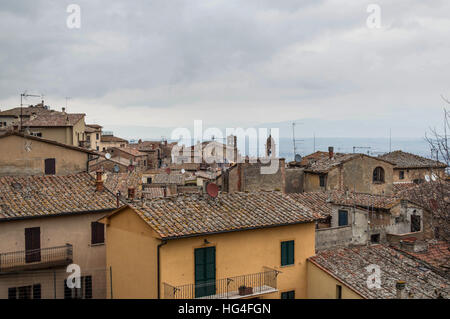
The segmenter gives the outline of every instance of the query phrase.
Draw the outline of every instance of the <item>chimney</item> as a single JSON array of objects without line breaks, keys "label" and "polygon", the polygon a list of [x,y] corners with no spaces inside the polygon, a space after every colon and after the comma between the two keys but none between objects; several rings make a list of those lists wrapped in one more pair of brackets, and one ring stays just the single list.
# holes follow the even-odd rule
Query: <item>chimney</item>
[{"label": "chimney", "polygon": [[120,205],[120,196],[121,194],[119,190],[116,195],[117,207],[118,209]]},{"label": "chimney", "polygon": [[128,199],[133,200],[134,200],[135,194],[135,189],[133,187],[129,187],[128,190]]},{"label": "chimney", "polygon": [[334,156],[334,147],[330,146],[328,148],[329,157],[331,160]]},{"label": "chimney", "polygon": [[65,107],[62,107],[62,113],[65,113],[66,109]]},{"label": "chimney", "polygon": [[104,187],[103,185],[102,172],[103,171],[99,170],[97,171],[96,172],[96,191],[98,192],[102,192]]},{"label": "chimney", "polygon": [[405,281],[402,281],[400,280],[396,282],[396,295],[397,299],[406,299],[405,294],[405,288],[406,284]]}]

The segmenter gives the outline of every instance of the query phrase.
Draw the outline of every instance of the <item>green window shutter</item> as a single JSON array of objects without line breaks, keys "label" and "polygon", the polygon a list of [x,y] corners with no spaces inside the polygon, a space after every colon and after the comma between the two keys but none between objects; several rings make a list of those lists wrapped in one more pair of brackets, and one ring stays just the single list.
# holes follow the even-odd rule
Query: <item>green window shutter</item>
[{"label": "green window shutter", "polygon": [[281,264],[282,266],[294,264],[294,241],[286,241],[281,243]]},{"label": "green window shutter", "polygon": [[201,297],[210,295],[214,295],[216,290],[215,281],[215,274],[216,270],[215,259],[215,247],[209,247],[207,248],[203,248],[195,249],[194,253],[195,255],[195,297]]}]

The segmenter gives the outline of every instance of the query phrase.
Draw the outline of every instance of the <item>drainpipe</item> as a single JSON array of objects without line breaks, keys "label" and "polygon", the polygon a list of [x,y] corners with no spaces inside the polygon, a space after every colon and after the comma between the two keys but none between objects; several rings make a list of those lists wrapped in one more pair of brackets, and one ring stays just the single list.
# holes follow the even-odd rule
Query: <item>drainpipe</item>
[{"label": "drainpipe", "polygon": [[161,292],[160,291],[160,254],[160,248],[164,245],[168,243],[166,242],[168,241],[164,240],[159,244],[158,243],[157,250],[157,286],[158,284],[157,291],[157,299],[161,299],[160,297]]}]

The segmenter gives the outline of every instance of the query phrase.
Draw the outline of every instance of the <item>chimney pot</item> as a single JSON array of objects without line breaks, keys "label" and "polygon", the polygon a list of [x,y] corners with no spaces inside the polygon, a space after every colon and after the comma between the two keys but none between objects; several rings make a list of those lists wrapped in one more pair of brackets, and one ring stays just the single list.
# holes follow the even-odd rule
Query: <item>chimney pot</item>
[{"label": "chimney pot", "polygon": [[330,146],[328,147],[329,157],[331,160],[334,156],[334,147]]}]

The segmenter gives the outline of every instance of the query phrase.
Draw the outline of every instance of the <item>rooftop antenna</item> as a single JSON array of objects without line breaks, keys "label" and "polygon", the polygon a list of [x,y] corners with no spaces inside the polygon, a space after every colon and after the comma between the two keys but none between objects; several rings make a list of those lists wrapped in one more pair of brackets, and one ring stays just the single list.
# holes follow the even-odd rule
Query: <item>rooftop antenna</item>
[{"label": "rooftop antenna", "polygon": [[[298,142],[302,142],[304,140],[298,139],[296,139],[295,136],[295,127],[296,123],[294,122],[292,122],[292,134],[293,142],[293,146],[294,158],[297,154],[296,144],[297,140]],[[303,123],[298,123],[301,124]]]},{"label": "rooftop antenna", "polygon": [[43,99],[43,95],[38,95],[28,94],[27,91],[24,91],[24,92],[20,94],[20,106],[21,110],[20,115],[20,126],[19,130],[21,131],[22,130],[23,120],[23,99],[26,99],[28,97],[42,97]]},{"label": "rooftop antenna", "polygon": [[392,147],[391,138],[392,138],[391,133],[391,127],[389,130],[389,152],[393,151],[392,150],[391,145]]},{"label": "rooftop antenna", "polygon": [[315,132],[313,132],[313,153],[315,153],[316,149],[316,143],[315,136]]}]

